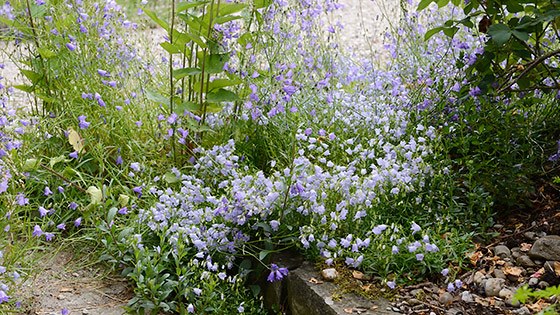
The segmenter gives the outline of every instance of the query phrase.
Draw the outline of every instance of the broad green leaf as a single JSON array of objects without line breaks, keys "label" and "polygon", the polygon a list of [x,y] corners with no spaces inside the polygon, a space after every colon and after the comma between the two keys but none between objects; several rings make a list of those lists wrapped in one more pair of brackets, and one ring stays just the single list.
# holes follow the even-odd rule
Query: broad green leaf
[{"label": "broad green leaf", "polygon": [[25,172],[29,172],[37,170],[40,164],[39,160],[34,158],[31,158],[26,160],[22,168],[23,171]]},{"label": "broad green leaf", "polygon": [[502,24],[494,24],[489,26],[488,33],[494,42],[499,46],[503,45],[504,44],[511,38],[512,32],[510,28],[506,25]]},{"label": "broad green leaf", "polygon": [[95,204],[94,205],[101,203],[103,197],[102,195],[102,191],[98,188],[94,186],[90,186],[86,191],[90,196],[90,197],[91,204]]},{"label": "broad green leaf", "polygon": [[254,0],[253,3],[253,5],[255,9],[259,9],[267,7],[271,5],[272,4],[272,0]]},{"label": "broad green leaf", "polygon": [[180,54],[183,52],[178,47],[166,41],[167,42],[160,43],[160,46],[169,53],[172,54]]},{"label": "broad green leaf", "polygon": [[230,57],[229,53],[226,53],[222,54],[211,54],[206,56],[205,61],[205,65],[204,72],[207,73],[219,73],[223,72],[224,67],[227,61],[229,61]]},{"label": "broad green leaf", "polygon": [[201,7],[210,2],[208,1],[194,1],[192,2],[182,2],[177,4],[176,8],[176,12],[182,12],[192,8]]},{"label": "broad green leaf", "polygon": [[145,92],[146,97],[150,100],[155,102],[158,103],[169,106],[169,98],[158,93],[154,91],[147,89]]},{"label": "broad green leaf", "polygon": [[71,160],[67,159],[66,158],[64,155],[59,155],[61,156],[51,158],[49,162],[50,167],[52,168],[57,164],[61,162],[67,162]]},{"label": "broad green leaf", "polygon": [[163,177],[165,181],[169,184],[171,184],[179,182],[181,179],[176,176],[173,172],[166,172]]},{"label": "broad green leaf", "polygon": [[31,93],[36,89],[32,86],[28,85],[14,85],[13,87],[17,89],[28,93]]},{"label": "broad green leaf", "polygon": [[214,24],[221,24],[235,20],[244,18],[242,16],[228,15],[229,16],[224,16],[216,17],[213,21]]},{"label": "broad green leaf", "polygon": [[458,27],[447,27],[449,28],[444,28],[443,31],[444,34],[449,37],[453,37],[457,32],[458,31]]},{"label": "broad green leaf", "polygon": [[440,32],[445,28],[441,27],[437,27],[432,29],[431,29],[426,32],[424,36],[424,40],[426,41],[430,39],[431,37]]},{"label": "broad green leaf", "polygon": [[40,47],[38,50],[38,51],[42,58],[49,59],[54,57],[58,55],[54,52],[48,49],[49,48]]},{"label": "broad green leaf", "polygon": [[224,3],[220,5],[218,15],[221,16],[229,15],[235,13],[239,12],[249,6],[245,3]]},{"label": "broad green leaf", "polygon": [[239,97],[234,92],[223,89],[218,89],[218,90],[211,92],[206,95],[206,101],[210,103],[231,102],[238,100],[239,100]]},{"label": "broad green leaf", "polygon": [[174,109],[175,113],[179,115],[183,115],[185,111],[192,112],[200,112],[203,108],[197,103],[189,101],[186,102],[178,103]]},{"label": "broad green leaf", "polygon": [[259,260],[262,261],[270,254],[273,252],[271,251],[267,250],[263,250],[259,252]]},{"label": "broad green leaf", "polygon": [[211,113],[216,113],[220,112],[223,108],[224,107],[220,104],[216,103],[206,103],[206,107],[205,108],[206,112]]},{"label": "broad green leaf", "polygon": [[172,74],[175,79],[179,79],[183,78],[187,76],[191,76],[196,75],[201,73],[201,69],[200,68],[188,67],[187,68],[175,69]]},{"label": "broad green leaf", "polygon": [[515,37],[522,41],[527,41],[529,38],[529,34],[525,32],[521,32],[516,30],[513,30],[512,33]]},{"label": "broad green leaf", "polygon": [[418,4],[417,11],[420,11],[424,9],[430,5],[432,3],[438,1],[436,0],[423,0]]},{"label": "broad green leaf", "polygon": [[109,224],[113,221],[115,216],[116,216],[118,209],[115,207],[113,207],[109,209],[107,217],[107,223],[109,223]]},{"label": "broad green leaf", "polygon": [[438,8],[441,8],[447,5],[448,5],[450,0],[438,0],[437,2]]},{"label": "broad green leaf", "polygon": [[28,79],[34,84],[36,84],[44,77],[41,74],[30,70],[22,69],[19,71]]},{"label": "broad green leaf", "polygon": [[164,30],[169,31],[169,24],[166,22],[160,19],[155,12],[147,9],[145,9],[144,12],[149,18],[164,29]]}]

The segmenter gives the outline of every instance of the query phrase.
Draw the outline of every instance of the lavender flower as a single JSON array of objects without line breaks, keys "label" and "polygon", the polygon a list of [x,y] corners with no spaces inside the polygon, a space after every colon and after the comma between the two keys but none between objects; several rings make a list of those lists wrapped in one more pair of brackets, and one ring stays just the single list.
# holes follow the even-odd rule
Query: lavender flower
[{"label": "lavender flower", "polygon": [[275,264],[271,264],[271,271],[268,277],[267,278],[268,282],[271,282],[280,281],[288,274],[288,270],[287,268],[279,267]]}]

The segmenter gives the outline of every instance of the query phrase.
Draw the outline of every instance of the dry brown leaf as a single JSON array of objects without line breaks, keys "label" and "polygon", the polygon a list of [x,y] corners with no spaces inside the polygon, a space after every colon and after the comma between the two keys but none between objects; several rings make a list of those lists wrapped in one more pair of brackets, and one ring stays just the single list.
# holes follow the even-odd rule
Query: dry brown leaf
[{"label": "dry brown leaf", "polygon": [[472,265],[476,266],[478,262],[483,256],[482,252],[478,251],[469,255],[469,259]]},{"label": "dry brown leaf", "polygon": [[361,286],[362,290],[365,290],[363,291],[367,292],[371,290],[371,286],[373,285],[370,284],[366,284],[368,285],[363,285]]},{"label": "dry brown leaf", "polygon": [[344,309],[343,309],[345,313],[352,314],[353,313],[353,309],[351,308],[346,308]]},{"label": "dry brown leaf", "polygon": [[370,307],[370,310],[374,310],[378,309],[378,306],[374,305]]},{"label": "dry brown leaf", "polygon": [[531,275],[531,278],[540,278],[545,272],[544,268],[540,268],[540,269],[535,272],[535,273]]},{"label": "dry brown leaf", "polygon": [[500,265],[501,266],[505,265],[506,262],[503,260],[500,259],[495,261],[496,265]]},{"label": "dry brown leaf", "polygon": [[532,304],[527,304],[526,306],[532,311],[536,313],[551,305],[545,301],[541,299],[539,300]]},{"label": "dry brown leaf", "polygon": [[527,252],[531,249],[532,245],[533,244],[526,243],[522,243],[520,246],[520,250],[523,252]]},{"label": "dry brown leaf", "polygon": [[554,271],[556,275],[556,276],[560,277],[560,262],[556,261],[554,263]]},{"label": "dry brown leaf", "polygon": [[520,277],[523,271],[523,269],[519,267],[514,267],[516,266],[510,267],[507,266],[502,269],[505,274],[507,275],[511,275],[516,277]]},{"label": "dry brown leaf", "polygon": [[366,281],[371,280],[371,277],[367,276],[363,273],[359,271],[355,270],[353,270],[352,273],[353,278],[357,279],[358,280],[364,280]]},{"label": "dry brown leaf", "polygon": [[325,282],[322,281],[317,279],[312,277],[313,278],[311,278],[307,281],[314,284],[321,284]]}]

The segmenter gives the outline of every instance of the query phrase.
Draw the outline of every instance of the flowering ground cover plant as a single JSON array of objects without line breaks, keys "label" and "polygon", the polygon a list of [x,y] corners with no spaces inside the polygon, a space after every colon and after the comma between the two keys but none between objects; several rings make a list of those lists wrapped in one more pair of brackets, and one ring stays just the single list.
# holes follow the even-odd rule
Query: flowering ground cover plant
[{"label": "flowering ground cover plant", "polygon": [[[18,299],[18,254],[82,233],[104,244],[99,254],[135,284],[135,298],[129,302],[130,312],[211,313],[265,313],[257,288],[244,282],[251,273],[272,282],[282,280],[290,271],[271,259],[272,254],[295,246],[308,258],[326,264],[342,264],[380,277],[378,285],[392,288],[443,274],[448,288],[462,287],[453,277],[459,271],[472,237],[490,224],[503,188],[523,191],[553,148],[551,137],[557,136],[553,95],[542,94],[537,105],[524,107],[523,98],[491,98],[474,88],[464,95],[464,65],[476,62],[484,38],[461,29],[452,40],[442,35],[423,41],[426,29],[451,17],[462,17],[458,8],[430,12],[427,16],[412,11],[403,13],[402,26],[386,34],[386,47],[392,58],[384,68],[347,58],[332,39],[343,26],[326,18],[341,6],[335,1],[172,1],[168,9],[151,8],[146,0],[128,18],[122,6],[112,0],[6,2],[0,11],[0,22],[6,25],[1,38],[22,50],[23,60],[14,60],[27,81],[15,87],[0,86],[3,97],[0,110],[0,202],[4,237],[0,257],[0,307],[9,310],[25,308],[27,303]],[[158,48],[137,46],[134,39],[145,36],[147,24],[163,28]],[[35,97],[27,112],[10,109],[14,87]],[[535,156],[535,143],[550,147]],[[504,176],[496,180],[490,175],[498,173]]]}]

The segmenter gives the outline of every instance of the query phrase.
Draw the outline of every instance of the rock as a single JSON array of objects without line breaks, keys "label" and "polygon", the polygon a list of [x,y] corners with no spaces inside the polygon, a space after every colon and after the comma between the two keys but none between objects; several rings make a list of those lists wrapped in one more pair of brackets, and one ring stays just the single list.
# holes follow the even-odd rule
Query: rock
[{"label": "rock", "polygon": [[408,300],[408,303],[411,305],[418,305],[422,303],[421,301],[415,298],[412,298]]},{"label": "rock", "polygon": [[545,289],[551,285],[547,282],[545,281],[541,281],[538,283],[538,287],[541,289]]},{"label": "rock", "polygon": [[537,286],[539,282],[539,279],[537,278],[530,278],[528,282],[528,285],[532,287]]},{"label": "rock", "polygon": [[484,287],[486,295],[490,297],[491,296],[498,296],[500,291],[503,287],[505,283],[505,280],[500,278],[488,278],[486,282]]},{"label": "rock", "polygon": [[496,229],[500,229],[504,227],[503,225],[499,224],[495,224],[493,227]]},{"label": "rock", "polygon": [[497,245],[494,249],[494,255],[499,257],[503,259],[506,258],[511,258],[511,252],[509,248],[507,246],[503,245]]},{"label": "rock", "polygon": [[338,273],[336,269],[334,268],[326,268],[328,269],[323,269],[321,272],[321,276],[323,277],[325,281],[333,281],[338,277]]},{"label": "rock", "polygon": [[452,308],[448,310],[447,310],[445,314],[448,315],[463,315],[464,313],[458,308]]},{"label": "rock", "polygon": [[513,296],[514,292],[507,288],[504,288],[500,290],[498,294],[499,297],[508,300],[506,299],[510,299]]},{"label": "rock", "polygon": [[483,279],[484,280],[486,276],[486,275],[480,271],[476,271],[473,277],[473,282],[478,285],[480,285]]},{"label": "rock", "polygon": [[517,257],[516,261],[518,265],[528,268],[537,267],[537,265],[533,262],[529,256],[525,255],[520,255],[522,256]]},{"label": "rock", "polygon": [[525,305],[517,310],[513,311],[514,314],[519,315],[531,315],[531,312]]},{"label": "rock", "polygon": [[438,301],[441,303],[439,304],[447,305],[452,303],[454,299],[453,295],[452,295],[448,292],[442,292],[444,293],[440,294]]},{"label": "rock", "polygon": [[536,233],[531,231],[527,231],[529,232],[525,232],[524,235],[526,238],[532,241],[536,240]]},{"label": "rock", "polygon": [[560,284],[560,262],[556,261],[547,261],[544,265],[544,273],[540,279],[547,282],[551,285],[556,285]]},{"label": "rock", "polygon": [[83,309],[82,311],[82,315],[86,315],[90,314],[90,311],[87,309]]},{"label": "rock", "polygon": [[463,302],[470,303],[474,302],[474,299],[472,295],[469,291],[463,291],[461,294],[461,299]]},{"label": "rock", "polygon": [[514,247],[512,248],[511,249],[511,253],[513,258],[516,259],[521,255],[522,255],[521,249],[518,247]]},{"label": "rock", "polygon": [[533,245],[528,254],[531,258],[536,259],[549,260],[556,261],[560,261],[560,236],[554,235],[549,236],[545,236],[538,239]]},{"label": "rock", "polygon": [[506,279],[506,276],[504,272],[500,269],[495,269],[493,272],[495,278]]},{"label": "rock", "polygon": [[416,298],[420,298],[424,296],[426,294],[424,290],[421,288],[417,288],[419,289],[415,289],[411,291],[410,290],[410,295]]}]

